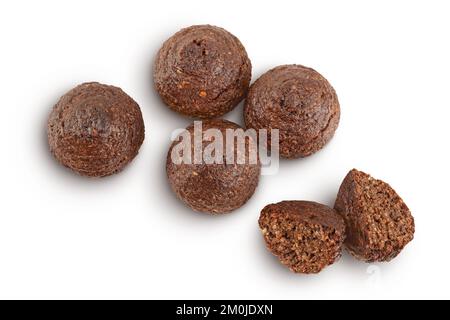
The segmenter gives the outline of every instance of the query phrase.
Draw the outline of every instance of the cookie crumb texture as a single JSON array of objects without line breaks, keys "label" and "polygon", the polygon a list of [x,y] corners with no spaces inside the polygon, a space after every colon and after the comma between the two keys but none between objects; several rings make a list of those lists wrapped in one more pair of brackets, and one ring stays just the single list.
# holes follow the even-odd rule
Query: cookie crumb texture
[{"label": "cookie crumb texture", "polygon": [[76,87],[64,95],[54,107],[48,121],[48,140],[51,152],[60,163],[81,175],[93,177],[103,177],[119,172],[136,156],[144,138],[144,125],[142,115],[138,104],[119,88],[98,83],[85,83]]},{"label": "cookie crumb texture", "polygon": [[296,273],[303,273],[307,274],[320,272],[325,267],[334,263],[341,256],[341,248],[345,238],[345,227],[343,219],[332,209],[324,205],[318,203],[306,201],[284,201],[279,203],[266,206],[262,211],[259,220],[259,225],[264,237],[268,250],[278,257],[281,263],[285,265],[292,271]]},{"label": "cookie crumb texture", "polygon": [[244,109],[244,117],[247,128],[259,129],[267,129],[270,138],[270,129],[279,129],[279,148],[280,156],[284,158],[296,158],[308,156],[318,151],[332,138],[338,126],[340,117],[340,108],[336,92],[324,77],[314,70],[300,65],[283,65],[275,68],[262,75],[250,88]]},{"label": "cookie crumb texture", "polygon": [[[244,164],[227,164],[225,160],[222,164],[213,163],[208,165],[203,161],[199,164],[189,164],[185,163],[177,164],[173,163],[171,156],[172,150],[179,141],[174,141],[170,148],[167,156],[166,169],[169,183],[177,197],[195,211],[213,214],[221,214],[230,212],[244,205],[252,196],[258,184],[261,167],[259,159],[255,165],[249,162],[249,152],[256,152],[256,143],[251,144],[247,138],[245,144],[246,155]],[[222,133],[224,138],[226,137],[226,129],[241,129],[238,125],[229,121],[216,119],[212,120],[203,121],[202,129],[203,133],[209,129],[219,129]],[[194,141],[193,134],[194,128],[191,124],[187,129],[191,136],[191,149],[194,153]],[[207,147],[212,141],[203,141],[202,146],[202,154]],[[226,139],[224,139],[224,153],[225,155]],[[234,144],[235,148],[236,154],[236,144]]]},{"label": "cookie crumb texture", "polygon": [[251,78],[251,64],[244,47],[238,39],[226,30],[218,27],[207,25],[198,25],[183,29],[168,39],[159,51],[156,58],[154,70],[154,81],[156,89],[165,103],[176,112],[195,118],[214,118],[222,115],[233,109],[244,97],[247,93]]},{"label": "cookie crumb texture", "polygon": [[344,218],[347,228],[347,238],[345,244],[349,252],[357,258],[367,262],[388,261],[396,257],[401,251],[413,238],[415,230],[414,220],[409,209],[396,192],[385,182],[375,179],[363,172],[353,169],[346,176],[340,188],[335,205],[337,212]]}]

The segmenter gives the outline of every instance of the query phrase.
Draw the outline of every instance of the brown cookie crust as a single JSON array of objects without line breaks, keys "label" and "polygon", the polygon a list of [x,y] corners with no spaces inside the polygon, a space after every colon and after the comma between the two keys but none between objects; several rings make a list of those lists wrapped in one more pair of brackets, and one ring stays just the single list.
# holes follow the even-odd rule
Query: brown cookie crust
[{"label": "brown cookie crust", "polygon": [[322,148],[333,136],[338,126],[340,117],[340,107],[335,91],[325,78],[313,69],[298,65],[283,65],[275,68],[262,75],[250,88],[244,109],[244,120],[247,128],[262,129],[267,129],[270,139],[270,129],[279,129],[280,145],[280,156],[284,158],[296,158],[309,156]]},{"label": "brown cookie crust", "polygon": [[414,237],[415,227],[413,216],[404,202],[390,185],[380,180],[375,179],[363,172],[353,169],[347,174],[340,187],[335,204],[335,209],[345,219],[347,230],[347,238],[345,244],[349,252],[357,258],[367,262],[388,261],[396,257],[401,251]]},{"label": "brown cookie crust", "polygon": [[[261,166],[259,160],[256,165],[249,163],[249,158],[247,153],[245,164],[227,164],[224,160],[224,164],[206,164],[203,160],[201,164],[174,164],[171,157],[172,150],[179,141],[175,140],[172,144],[168,152],[166,165],[166,169],[169,183],[172,189],[180,200],[181,200],[195,211],[214,214],[228,213],[244,205],[254,193],[258,183],[260,174]],[[222,133],[225,140],[226,134],[226,129],[240,129],[241,127],[234,123],[226,120],[217,119],[213,120],[203,121],[202,132],[212,128],[219,129]],[[194,126],[190,125],[187,129],[191,135],[191,149],[193,153],[194,147],[193,138]],[[250,144],[248,139],[246,139],[245,150],[256,150],[256,144]],[[204,141],[202,145],[202,152],[207,146],[212,141]],[[226,145],[225,141],[224,150]]]},{"label": "brown cookie crust", "polygon": [[220,116],[232,110],[244,97],[247,92],[251,78],[251,64],[244,47],[236,37],[224,29],[208,25],[196,25],[181,30],[167,40],[157,54],[154,70],[154,84],[163,101],[171,108],[181,114],[197,118],[212,118]]},{"label": "brown cookie crust", "polygon": [[324,205],[318,203],[307,201],[281,201],[283,202],[267,205],[262,211],[259,220],[259,225],[264,237],[268,250],[273,254],[278,257],[281,263],[285,265],[292,271],[296,273],[317,273],[327,266],[335,262],[341,256],[341,248],[345,238],[345,227],[343,219],[332,209]]},{"label": "brown cookie crust", "polygon": [[81,175],[93,177],[104,177],[120,171],[136,156],[144,138],[144,125],[142,115],[138,104],[119,88],[93,82],[79,85],[61,97],[49,116],[47,130],[50,151],[60,163]]}]

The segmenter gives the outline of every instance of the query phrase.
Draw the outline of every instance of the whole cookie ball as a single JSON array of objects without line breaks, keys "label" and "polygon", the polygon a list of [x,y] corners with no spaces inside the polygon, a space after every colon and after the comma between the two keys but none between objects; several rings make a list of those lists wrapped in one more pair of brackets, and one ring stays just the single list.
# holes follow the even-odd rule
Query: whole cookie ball
[{"label": "whole cookie ball", "polygon": [[167,40],[157,54],[154,70],[154,81],[156,89],[165,103],[174,110],[184,115],[199,118],[212,118],[220,116],[232,110],[244,97],[247,92],[251,77],[251,64],[244,47],[236,37],[222,28],[208,25],[199,25],[186,28],[178,32]]},{"label": "whole cookie ball", "polygon": [[347,230],[347,238],[345,244],[349,252],[358,259],[368,262],[383,261],[388,261],[396,257],[409,242],[413,239],[415,230],[414,218],[407,206],[391,186],[383,181],[375,179],[366,173],[353,169],[347,174],[340,187],[335,204],[335,209],[345,219]]},{"label": "whole cookie ball", "polygon": [[244,112],[245,123],[248,128],[261,129],[267,129],[270,143],[270,129],[279,129],[279,148],[280,156],[286,158],[296,158],[308,156],[321,149],[332,137],[338,126],[340,115],[340,109],[337,96],[333,88],[324,77],[314,70],[300,65],[285,65],[274,68],[263,75],[251,86],[245,105]]},{"label": "whole cookie ball", "polygon": [[[227,128],[230,132],[243,131],[237,124],[224,120],[210,120],[202,122],[200,131],[193,124],[171,144],[167,157],[166,167],[169,184],[179,199],[196,211],[214,214],[228,213],[244,205],[255,192],[259,179],[261,167],[257,152],[257,147],[252,138],[247,138],[241,146],[245,145],[245,154],[241,152],[236,139],[227,139]],[[223,135],[223,141],[221,146],[217,147],[216,151],[212,151],[211,147],[217,138],[205,135],[213,129],[215,134]],[[234,161],[230,161],[225,158],[234,153]],[[192,155],[185,161],[180,161],[188,154]],[[226,152],[227,145],[231,142],[230,152]],[[238,162],[239,154],[244,155],[240,158],[245,161]],[[195,149],[200,156],[195,160]],[[199,143],[194,142],[199,137]],[[200,136],[193,133],[200,132]]]},{"label": "whole cookie ball", "polygon": [[283,201],[279,203],[267,205],[262,211],[259,220],[259,225],[262,232],[268,249],[276,256],[277,256],[282,264],[287,266],[290,270],[296,273],[317,273],[327,266],[335,262],[341,256],[341,250],[345,237],[345,225],[343,219],[332,209],[324,205],[318,203],[306,201]]},{"label": "whole cookie ball", "polygon": [[67,92],[53,108],[48,121],[48,140],[51,151],[58,161],[65,166],[84,176],[101,177],[113,174],[121,170],[136,156],[144,138],[144,125],[142,115],[138,104],[119,88],[98,83],[84,83]]}]

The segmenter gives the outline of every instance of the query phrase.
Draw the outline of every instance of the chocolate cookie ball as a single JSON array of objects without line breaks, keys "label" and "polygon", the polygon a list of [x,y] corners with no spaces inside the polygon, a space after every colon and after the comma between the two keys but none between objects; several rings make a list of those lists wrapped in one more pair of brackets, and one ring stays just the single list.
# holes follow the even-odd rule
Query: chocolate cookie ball
[{"label": "chocolate cookie ball", "polygon": [[346,176],[340,188],[335,205],[335,209],[345,219],[347,230],[347,238],[345,244],[349,252],[357,258],[366,262],[389,261],[398,255],[401,251],[413,238],[415,229],[414,220],[409,209],[395,191],[386,183],[380,180],[376,180],[366,173],[353,169]]},{"label": "chocolate cookie ball", "polygon": [[248,128],[261,129],[267,129],[270,139],[270,129],[279,129],[280,156],[286,158],[296,158],[309,156],[322,148],[332,137],[338,126],[340,115],[340,109],[337,96],[333,88],[324,77],[314,70],[300,65],[285,65],[274,68],[263,75],[251,86],[245,103],[244,114],[245,123]]},{"label": "chocolate cookie ball", "polygon": [[85,83],[76,87],[64,95],[54,107],[48,121],[48,140],[51,151],[58,161],[65,166],[84,176],[99,177],[107,176],[120,171],[136,156],[144,138],[144,125],[141,112],[137,103],[119,88],[97,83]]},{"label": "chocolate cookie ball", "polygon": [[341,248],[345,238],[345,227],[343,219],[332,209],[324,205],[318,203],[306,201],[284,201],[279,203],[267,205],[262,211],[259,220],[259,225],[264,237],[268,250],[278,257],[281,263],[285,265],[292,271],[296,273],[317,273],[327,266],[335,262],[341,256]]},{"label": "chocolate cookie ball", "polygon": [[[224,120],[209,120],[202,123],[201,135],[206,134],[210,129],[214,129],[223,136],[222,148],[218,147],[215,152],[207,152],[211,145],[216,140],[208,137],[195,144],[194,125],[188,126],[186,133],[190,140],[183,139],[175,140],[170,147],[167,157],[166,167],[169,184],[179,199],[196,211],[214,214],[218,214],[230,212],[244,205],[254,193],[258,183],[261,167],[257,153],[257,147],[252,138],[245,139],[245,154],[240,152],[236,138],[231,147],[233,147],[229,153],[234,153],[234,161],[229,161],[225,158],[229,155],[226,150],[226,146],[232,139],[227,139],[226,130],[243,130],[237,124]],[[191,153],[191,161],[179,162],[187,153]],[[201,156],[200,161],[194,162],[196,148]],[[182,141],[187,147],[183,152],[179,147]],[[243,155],[240,163],[238,153]],[[211,153],[215,159],[206,155]],[[217,160],[222,157],[222,164]],[[257,155],[252,158],[251,154]]]},{"label": "chocolate cookie ball", "polygon": [[247,92],[251,77],[251,63],[243,46],[237,38],[222,28],[208,25],[198,25],[183,29],[167,40],[157,54],[154,70],[154,80],[156,89],[165,103],[171,108],[181,114],[198,118],[212,118],[220,116],[232,110],[244,97]]}]

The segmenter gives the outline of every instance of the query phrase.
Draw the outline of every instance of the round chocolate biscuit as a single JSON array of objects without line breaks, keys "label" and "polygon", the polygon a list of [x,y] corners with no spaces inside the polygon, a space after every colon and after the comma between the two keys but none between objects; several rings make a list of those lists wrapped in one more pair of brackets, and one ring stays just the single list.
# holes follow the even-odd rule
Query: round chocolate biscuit
[{"label": "round chocolate biscuit", "polygon": [[341,184],[335,205],[335,209],[345,219],[347,231],[346,247],[351,254],[357,258],[367,262],[388,261],[396,257],[407,244],[413,239],[415,230],[414,220],[409,209],[400,197],[390,185],[380,180],[375,179],[363,172],[353,169],[347,175]]},{"label": "round chocolate biscuit", "polygon": [[318,203],[306,201],[283,201],[279,203],[267,205],[262,211],[259,220],[259,225],[265,240],[268,250],[278,258],[282,264],[287,266],[290,270],[296,273],[317,273],[327,266],[335,262],[341,256],[341,250],[345,237],[345,227],[343,219],[332,209],[324,205]]},{"label": "round chocolate biscuit", "polygon": [[136,156],[144,138],[144,125],[142,115],[138,104],[119,88],[98,83],[85,83],[76,87],[61,97],[53,109],[48,120],[47,132],[50,149],[57,160],[62,164],[83,176],[100,177],[107,176],[120,171]]},{"label": "round chocolate biscuit", "polygon": [[269,143],[271,138],[270,129],[279,129],[279,153],[282,158],[296,158],[309,156],[322,148],[332,137],[338,126],[340,115],[340,107],[335,91],[325,78],[313,69],[298,65],[283,65],[275,68],[265,73],[251,86],[245,103],[244,118],[246,126],[257,130],[264,129],[268,130]]},{"label": "round chocolate biscuit", "polygon": [[[176,196],[195,211],[216,214],[228,213],[244,205],[254,193],[259,180],[261,166],[258,156],[256,142],[252,137],[248,137],[243,140],[241,146],[245,146],[245,151],[241,152],[236,138],[227,138],[227,130],[235,133],[237,129],[244,133],[242,128],[230,121],[217,119],[203,122],[196,133],[200,132],[200,142],[196,144],[195,124],[190,126],[172,143],[167,156],[166,169],[169,183]],[[217,138],[217,133],[223,137],[222,145],[218,146],[215,152],[208,152]],[[211,129],[215,129],[216,137],[206,136]],[[227,146],[231,141],[230,148],[231,152],[227,153]],[[185,149],[179,148],[181,143],[185,144]],[[234,159],[228,158],[232,152]],[[189,159],[185,158],[186,154],[190,154]],[[196,151],[200,157],[195,155]]]},{"label": "round chocolate biscuit", "polygon": [[157,54],[154,70],[154,81],[156,89],[164,102],[171,108],[181,114],[196,118],[212,118],[220,116],[232,110],[244,97],[247,92],[251,78],[251,64],[244,47],[238,39],[226,30],[218,27],[207,25],[196,25],[181,30],[167,40]]}]

